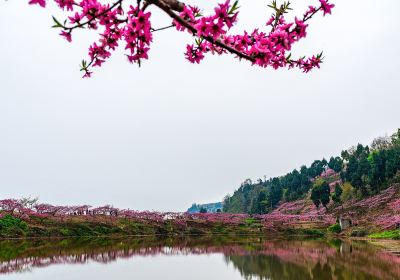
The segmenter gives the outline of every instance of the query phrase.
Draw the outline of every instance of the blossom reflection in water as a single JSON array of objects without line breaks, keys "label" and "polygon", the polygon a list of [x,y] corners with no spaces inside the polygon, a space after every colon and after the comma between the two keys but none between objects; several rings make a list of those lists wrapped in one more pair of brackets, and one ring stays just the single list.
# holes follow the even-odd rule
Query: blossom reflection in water
[{"label": "blossom reflection in water", "polygon": [[365,242],[353,242],[310,240],[271,240],[264,237],[203,237],[179,238],[155,237],[120,239],[89,239],[0,241],[0,271],[1,277],[8,280],[15,279],[63,279],[68,276],[78,278],[104,279],[113,275],[119,279],[131,279],[141,275],[147,279],[201,279],[205,277],[224,279],[400,279],[400,257],[381,250]]}]

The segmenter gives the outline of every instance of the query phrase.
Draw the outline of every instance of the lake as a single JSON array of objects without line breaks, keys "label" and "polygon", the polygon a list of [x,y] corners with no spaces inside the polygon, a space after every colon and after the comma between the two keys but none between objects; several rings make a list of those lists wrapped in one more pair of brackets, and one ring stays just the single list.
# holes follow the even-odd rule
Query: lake
[{"label": "lake", "polygon": [[12,240],[0,241],[0,279],[11,280],[39,279],[44,280],[83,279],[154,280],[158,279],[173,280],[193,280],[216,279],[220,280],[287,279],[400,279],[400,257],[382,250],[377,247],[361,241],[344,242],[339,240],[275,239],[254,236],[248,237],[229,237],[225,236],[209,237],[158,237],[144,237],[108,239],[103,238],[42,240]]}]

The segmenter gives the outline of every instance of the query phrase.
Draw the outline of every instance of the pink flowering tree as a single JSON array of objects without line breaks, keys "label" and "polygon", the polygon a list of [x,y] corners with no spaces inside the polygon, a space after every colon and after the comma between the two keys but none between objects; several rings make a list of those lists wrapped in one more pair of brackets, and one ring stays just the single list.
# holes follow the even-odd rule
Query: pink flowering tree
[{"label": "pink flowering tree", "polygon": [[[247,31],[240,34],[231,34],[230,29],[237,23],[240,8],[238,1],[228,0],[216,6],[212,14],[204,15],[199,7],[188,5],[177,0],[116,0],[112,3],[101,3],[97,0],[54,0],[59,7],[68,14],[63,20],[53,17],[54,27],[60,29],[60,35],[72,43],[73,33],[83,28],[93,30],[98,33],[100,39],[89,47],[89,60],[82,60],[81,69],[84,73],[84,77],[90,77],[92,73],[92,68],[101,66],[108,59],[117,47],[122,46],[125,50],[128,61],[140,65],[142,61],[148,59],[153,37],[152,33],[169,28],[173,28],[180,32],[187,32],[195,41],[187,45],[185,55],[186,59],[193,63],[200,63],[204,58],[206,54],[228,54],[257,66],[279,68],[298,68],[307,73],[314,68],[319,68],[322,61],[322,52],[307,58],[306,57],[292,58],[291,49],[295,43],[306,37],[309,20],[318,13],[329,14],[334,5],[325,0],[313,0],[315,5],[311,5],[301,16],[295,18],[293,22],[287,21],[285,16],[291,9],[290,2],[279,4],[274,0],[269,6],[273,11],[272,17],[266,19],[266,26]],[[152,27],[150,7],[155,7],[166,13],[171,19],[171,23],[163,28],[156,29]],[[36,4],[46,8],[46,0],[30,0],[28,4]]]},{"label": "pink flowering tree", "polygon": [[16,211],[19,212],[23,207],[23,206],[19,200],[15,199],[3,199],[5,200],[0,200],[0,210],[10,214],[12,214]]}]

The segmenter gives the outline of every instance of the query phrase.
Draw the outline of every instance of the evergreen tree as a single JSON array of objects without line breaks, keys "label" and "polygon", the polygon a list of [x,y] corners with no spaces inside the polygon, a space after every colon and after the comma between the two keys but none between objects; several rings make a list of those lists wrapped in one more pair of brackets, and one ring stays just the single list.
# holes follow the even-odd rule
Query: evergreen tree
[{"label": "evergreen tree", "polygon": [[261,214],[267,213],[268,202],[267,198],[267,194],[265,190],[262,190],[258,196],[257,201],[255,205],[255,207],[252,212],[254,213]]},{"label": "evergreen tree", "polygon": [[319,187],[321,188],[320,193],[320,197],[322,205],[326,208],[330,201],[330,188],[327,182],[323,182],[325,183],[321,186]]},{"label": "evergreen tree", "polygon": [[332,169],[336,172],[340,172],[342,170],[343,164],[343,160],[339,157],[331,157],[328,164],[328,167]]},{"label": "evergreen tree", "polygon": [[317,180],[314,185],[313,190],[312,188],[311,198],[316,207],[319,208],[320,204],[322,204],[325,208],[329,204],[330,198],[330,191],[329,184],[324,180]]},{"label": "evergreen tree", "polygon": [[313,188],[311,194],[311,198],[314,204],[318,209],[320,205],[321,204],[319,190],[318,188]]},{"label": "evergreen tree", "polygon": [[341,196],[343,192],[343,191],[339,184],[336,184],[335,187],[334,193],[332,197],[332,199],[336,204],[340,204],[341,202]]}]

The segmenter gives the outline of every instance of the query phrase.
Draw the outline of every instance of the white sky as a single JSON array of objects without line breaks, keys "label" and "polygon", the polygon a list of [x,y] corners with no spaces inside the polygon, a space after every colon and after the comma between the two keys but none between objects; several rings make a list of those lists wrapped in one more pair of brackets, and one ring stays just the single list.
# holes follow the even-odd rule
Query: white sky
[{"label": "white sky", "polygon": [[[326,59],[321,69],[306,75],[296,71],[261,69],[228,57],[209,56],[201,65],[192,65],[184,60],[185,43],[192,41],[190,35],[169,30],[155,34],[150,60],[140,68],[129,64],[119,50],[90,80],[82,79],[78,66],[87,53],[87,46],[96,39],[94,32],[75,32],[72,45],[58,36],[52,25],[51,15],[61,15],[54,5],[44,9],[27,5],[27,1],[0,1],[0,197],[39,196],[42,201],[58,204],[88,203],[94,205],[110,203],[116,206],[143,209],[183,211],[193,203],[220,201],[227,193],[232,193],[244,179],[281,175],[313,160],[340,154],[341,150],[359,142],[367,144],[376,136],[394,132],[400,125],[399,65],[400,35],[400,2],[392,0],[375,1],[369,0],[337,1],[332,15],[324,18],[320,15],[313,20],[306,39],[293,50],[294,55],[308,55],[324,51]],[[242,9],[236,31],[264,25],[270,13],[264,0],[241,1]],[[168,25],[171,21],[153,8],[153,26],[158,27]],[[318,0],[298,0],[294,2],[295,13],[301,15],[307,5]],[[207,1],[207,8],[211,7],[218,1]]]}]

